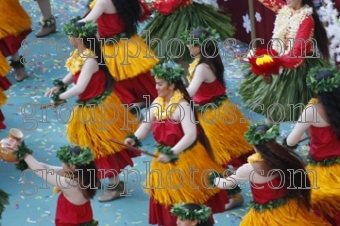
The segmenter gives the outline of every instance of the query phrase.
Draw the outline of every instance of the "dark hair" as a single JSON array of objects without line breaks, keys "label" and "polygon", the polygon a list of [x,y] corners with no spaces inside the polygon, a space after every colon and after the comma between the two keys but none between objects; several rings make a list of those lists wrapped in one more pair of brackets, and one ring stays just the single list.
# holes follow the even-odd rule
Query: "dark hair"
[{"label": "dark hair", "polygon": [[313,2],[313,0],[302,0],[302,4],[304,5],[306,4],[312,8],[313,10],[312,16],[315,24],[314,29],[314,36],[316,40],[318,47],[318,48],[322,55],[325,60],[326,58],[327,62],[330,58],[329,47],[329,41],[326,30],[325,29],[321,21],[317,12],[317,10]]},{"label": "dark hair", "polygon": [[[174,83],[175,87],[175,90],[179,90],[185,96],[183,97],[189,104],[190,102],[190,108],[193,109],[194,114],[195,118],[195,122],[198,119],[197,114],[197,113],[194,107],[194,103],[191,98],[182,80],[181,79]],[[208,152],[208,153],[211,157],[215,157],[213,155],[213,152],[209,141],[205,134],[204,130],[203,129],[199,123],[196,125],[199,131],[198,139]]]},{"label": "dark hair", "polygon": [[[186,203],[188,204],[184,204],[183,206],[185,209],[192,210],[201,210],[201,206],[199,204],[193,203]],[[213,226],[213,222],[211,222],[211,219],[208,219],[207,221],[195,224],[197,225],[195,226]]]},{"label": "dark hair", "polygon": [[[298,187],[298,189],[290,189],[289,192],[292,197],[296,198],[303,203],[304,206],[309,209],[311,208],[311,190],[306,188],[303,186],[310,187],[310,181],[308,177],[306,172],[305,167],[298,154],[291,150],[281,145],[274,140],[273,140],[261,145],[255,145],[256,149],[260,153],[266,164],[268,164],[271,169],[277,169],[282,171],[284,175],[285,187],[288,187],[292,181],[294,186]],[[269,129],[265,126],[260,126],[254,131],[265,133]],[[291,169],[293,174],[293,178],[291,178]]]},{"label": "dark hair", "polygon": [[[96,192],[97,189],[94,188],[99,187],[100,181],[97,176],[98,171],[95,165],[94,161],[93,161],[86,165],[75,165],[75,172],[79,175],[75,175],[78,179],[79,186],[83,195],[86,199],[91,199],[95,196]],[[70,148],[69,152],[70,151],[71,155],[79,155],[82,151],[82,150],[79,146],[75,146],[77,147]]]},{"label": "dark hair", "polygon": [[116,9],[125,26],[125,31],[127,34],[129,39],[132,35],[133,35],[137,33],[137,29],[138,21],[140,17],[142,14],[142,10],[140,4],[138,0],[112,0],[112,2]]},{"label": "dark hair", "polygon": [[[328,119],[339,140],[340,140],[340,115],[338,114],[340,111],[340,87],[337,88],[330,92],[321,92],[317,94],[319,99],[321,102],[325,110]],[[315,75],[316,80],[321,81],[322,79],[326,79],[334,77],[334,75],[329,71],[323,70],[325,71],[321,71]]]},{"label": "dark hair", "polygon": [[[204,63],[206,63],[211,69],[219,82],[225,86],[226,86],[225,82],[224,81],[224,67],[219,51],[219,47],[216,41],[218,40],[213,40],[215,41],[207,41],[204,46],[200,46],[201,48],[200,61],[199,59],[198,65]],[[203,29],[198,29],[193,31],[189,34],[191,35],[195,38],[199,38],[202,34],[206,34],[206,37],[210,36],[209,32]]]},{"label": "dark hair", "polygon": [[[82,39],[84,46],[89,49],[93,51],[97,57],[96,60],[97,58],[98,65],[100,70],[104,71],[106,79],[106,89],[112,89],[114,84],[115,84],[115,80],[112,75],[111,75],[107,66],[106,65],[105,59],[101,50],[101,46],[96,36],[88,36],[90,37],[82,38]],[[80,27],[85,25],[85,23],[83,22],[79,22],[75,24],[76,28],[77,26]]]}]

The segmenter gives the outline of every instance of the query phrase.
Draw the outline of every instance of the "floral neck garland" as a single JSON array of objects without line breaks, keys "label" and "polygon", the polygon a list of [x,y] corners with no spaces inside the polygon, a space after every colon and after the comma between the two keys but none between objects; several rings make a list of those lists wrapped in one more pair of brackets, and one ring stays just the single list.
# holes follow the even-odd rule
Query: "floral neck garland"
[{"label": "floral neck garland", "polygon": [[196,57],[194,61],[189,65],[189,70],[188,68],[189,75],[187,77],[188,82],[190,83],[192,81],[194,74],[194,72],[198,63],[200,59],[199,57]]},{"label": "floral neck garland", "polygon": [[92,57],[96,56],[95,55],[91,50],[87,49],[84,50],[83,53],[79,54],[78,50],[76,49],[71,55],[66,62],[65,66],[69,72],[71,72],[72,75],[74,75],[78,72],[81,71],[82,67],[84,64],[87,58]]},{"label": "floral neck garland", "polygon": [[[295,10],[292,9],[287,6],[284,6],[279,12],[276,18],[275,23],[273,34],[273,39],[277,39],[284,41],[285,47],[289,45],[288,44],[287,40],[290,38],[295,38],[297,34],[297,32],[303,20],[308,16],[312,15],[313,10],[312,9],[312,8],[307,5],[303,6],[298,12],[294,13]],[[282,43],[283,42],[275,41],[273,40],[273,46],[272,44],[273,49],[277,51],[278,53],[282,52],[280,43]]]},{"label": "floral neck garland", "polygon": [[262,157],[260,153],[256,152],[256,153],[248,157],[247,161],[249,162],[247,163],[252,163],[264,161],[264,159]]},{"label": "floral neck garland", "polygon": [[170,100],[170,101],[167,106],[165,106],[165,102],[163,97],[158,97],[157,99],[157,103],[161,105],[161,108],[162,112],[160,112],[161,114],[161,118],[159,118],[159,114],[158,108],[155,108],[154,112],[153,112],[157,120],[164,120],[168,118],[174,113],[177,108],[177,103],[178,105],[183,98],[185,96],[178,90],[176,90]]}]

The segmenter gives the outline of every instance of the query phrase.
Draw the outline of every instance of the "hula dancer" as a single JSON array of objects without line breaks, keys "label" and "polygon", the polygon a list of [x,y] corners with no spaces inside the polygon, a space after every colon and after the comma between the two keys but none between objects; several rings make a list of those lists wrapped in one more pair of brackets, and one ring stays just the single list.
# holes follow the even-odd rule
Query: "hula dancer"
[{"label": "hula dancer", "polygon": [[[310,67],[321,65],[327,65],[330,57],[328,45],[329,43],[325,28],[320,21],[312,0],[293,0],[285,2],[281,0],[258,0],[263,4],[277,14],[273,35],[272,49],[264,51],[270,54],[258,53],[254,56],[257,66],[266,68],[268,64],[272,63],[274,59],[279,61],[275,73],[263,71],[263,77],[250,72],[240,86],[239,93],[247,107],[251,110],[255,112],[266,116],[266,124],[292,121],[296,121],[307,103],[314,95],[313,91],[307,87],[305,79]],[[324,60],[316,53],[316,45],[322,54],[321,56]],[[273,57],[276,55],[280,57]]]},{"label": "hula dancer", "polygon": [[177,217],[177,226],[212,226],[214,221],[212,216],[212,212],[210,208],[204,205],[201,205],[193,203],[183,203],[179,204],[175,204],[171,209],[172,216],[173,215]]},{"label": "hula dancer", "polygon": [[[331,225],[311,211],[311,203],[310,199],[311,191],[311,183],[309,179],[306,175],[307,173],[299,156],[293,151],[277,143],[275,139],[279,134],[279,128],[277,124],[270,127],[264,124],[254,124],[245,135],[247,141],[255,146],[256,153],[248,158],[248,163],[239,168],[235,175],[230,176],[226,179],[213,177],[213,173],[210,177],[216,186],[220,188],[229,189],[234,187],[237,182],[250,180],[251,190],[254,200],[251,204],[251,208],[240,224],[241,226],[258,225],[283,226],[290,225],[304,226],[309,225],[318,226]],[[290,175],[294,172],[300,172],[295,173],[293,177]]]},{"label": "hula dancer", "polygon": [[[159,96],[153,103],[152,108],[154,108],[153,112],[147,113],[150,117],[138,129],[135,133],[129,136],[125,141],[126,144],[141,146],[140,140],[145,139],[148,133],[152,131],[157,147],[156,154],[158,158],[154,158],[151,164],[151,170],[158,170],[160,175],[153,174],[147,175],[146,188],[146,192],[150,195],[149,214],[149,224],[156,224],[164,226],[171,226],[176,225],[176,217],[172,216],[170,210],[174,204],[183,202],[192,203],[205,204],[211,208],[213,213],[217,213],[224,212],[226,203],[228,203],[228,198],[226,192],[218,189],[209,187],[208,181],[204,180],[204,175],[211,171],[218,170],[223,171],[223,167],[218,166],[210,155],[212,154],[210,146],[205,134],[201,127],[192,122],[197,118],[189,103],[191,99],[181,79],[183,75],[184,69],[179,67],[168,68],[157,65],[152,69],[152,73],[155,77]],[[192,168],[194,175],[190,172]]]},{"label": "hula dancer", "polygon": [[[315,210],[328,219],[334,225],[340,225],[340,187],[335,185],[340,184],[340,118],[338,113],[340,112],[340,72],[333,68],[329,68],[315,67],[310,70],[307,77],[307,86],[317,94],[310,102],[310,103],[302,113],[294,129],[287,139],[287,145],[292,146],[296,145],[306,130],[309,129],[311,138],[307,169],[314,173],[309,173],[310,180],[317,184],[318,189],[313,189],[311,194],[312,204]],[[314,174],[315,172],[316,177],[312,178]]]},{"label": "hula dancer", "polygon": [[157,97],[157,93],[155,89],[155,82],[150,73],[151,68],[158,63],[158,59],[150,55],[154,55],[146,45],[143,39],[140,38],[137,33],[137,27],[138,23],[145,20],[151,13],[147,5],[138,0],[94,0],[90,5],[91,11],[81,21],[97,21],[99,36],[104,42],[102,46],[102,50],[104,54],[105,61],[111,74],[117,82],[115,85],[115,92],[124,104],[136,104],[133,106],[145,106],[146,99],[142,95],[150,95],[150,103]]},{"label": "hula dancer", "polygon": [[[96,176],[97,172],[93,159],[93,153],[88,149],[82,149],[79,147],[75,147],[71,148],[70,146],[62,147],[57,151],[57,156],[62,162],[62,166],[51,166],[37,161],[33,156],[33,151],[28,148],[24,143],[12,138],[7,138],[3,143],[4,147],[13,150],[18,159],[22,163],[17,165],[17,168],[23,171],[29,168],[44,180],[55,186],[53,191],[56,193],[60,193],[57,203],[55,222],[55,226],[97,226],[99,222],[93,219],[93,213],[90,200],[95,196],[96,191],[99,181]],[[53,173],[42,174],[42,169],[48,170],[48,172],[53,171]]]},{"label": "hula dancer", "polygon": [[[206,39],[218,40],[219,36],[216,32],[199,29],[190,33],[186,32],[182,36],[185,42],[189,47],[191,54],[196,57],[192,65],[190,63],[188,81],[191,83],[187,89],[189,94],[198,106],[198,120],[209,140],[212,148],[215,161],[222,166],[232,165],[235,169],[247,162],[247,157],[254,153],[253,149],[253,145],[248,144],[244,137],[244,133],[247,131],[250,124],[245,118],[241,111],[238,110],[237,106],[230,101],[226,93],[226,86],[224,80],[224,67],[219,52],[217,43],[213,42],[203,44]],[[230,202],[227,210],[243,204],[243,198],[240,193],[235,191],[230,193]],[[189,36],[199,39],[194,45],[187,43]]]},{"label": "hula dancer", "polygon": [[[68,124],[66,133],[69,141],[72,145],[75,144],[83,148],[88,146],[94,154],[95,163],[99,171],[98,174],[99,179],[110,178],[110,190],[107,195],[99,196],[99,201],[108,201],[119,197],[122,190],[124,190],[124,182],[119,180],[119,176],[120,170],[125,168],[127,165],[134,166],[131,158],[141,155],[123,148],[120,145],[112,143],[109,139],[113,137],[116,139],[124,139],[127,134],[134,130],[132,123],[137,123],[137,119],[123,107],[121,102],[118,97],[113,91],[113,87],[114,81],[105,64],[99,65],[103,58],[102,52],[99,47],[99,43],[95,36],[97,32],[97,26],[94,22],[90,21],[86,23],[77,23],[78,18],[74,18],[70,23],[65,25],[65,32],[69,37],[70,43],[76,48],[67,61],[65,65],[69,72],[62,80],[54,80],[55,87],[46,92],[44,96],[51,96],[55,104],[59,104],[66,100],[78,95],[77,105],[73,110],[73,116]],[[76,85],[67,90],[67,86],[73,83]]]}]

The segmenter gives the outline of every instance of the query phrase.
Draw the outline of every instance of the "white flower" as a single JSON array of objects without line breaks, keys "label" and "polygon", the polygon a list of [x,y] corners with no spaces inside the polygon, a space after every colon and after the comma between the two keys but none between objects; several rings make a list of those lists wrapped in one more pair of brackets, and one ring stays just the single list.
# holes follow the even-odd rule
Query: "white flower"
[{"label": "white flower", "polygon": [[251,22],[248,14],[247,13],[244,17],[243,15],[243,27],[245,28],[247,33],[249,33],[251,30]]},{"label": "white flower", "polygon": [[256,12],[255,16],[256,20],[256,21],[261,22],[262,18],[260,14],[261,13]]}]

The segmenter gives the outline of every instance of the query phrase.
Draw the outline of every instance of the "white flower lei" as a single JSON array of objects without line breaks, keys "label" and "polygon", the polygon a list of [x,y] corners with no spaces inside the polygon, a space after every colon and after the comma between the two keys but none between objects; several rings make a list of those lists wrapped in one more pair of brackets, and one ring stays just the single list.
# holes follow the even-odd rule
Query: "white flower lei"
[{"label": "white flower lei", "polygon": [[[300,9],[298,13],[293,14],[294,10],[294,9],[290,8],[287,6],[285,6],[279,11],[275,21],[273,35],[273,39],[279,39],[283,41],[284,43],[285,49],[288,44],[287,41],[290,38],[295,38],[297,34],[297,32],[302,22],[307,16],[312,15],[313,11],[312,8],[307,5],[305,5]],[[275,41],[273,40],[272,48],[278,52],[280,54],[282,54],[282,45],[279,44],[283,42]]]}]

